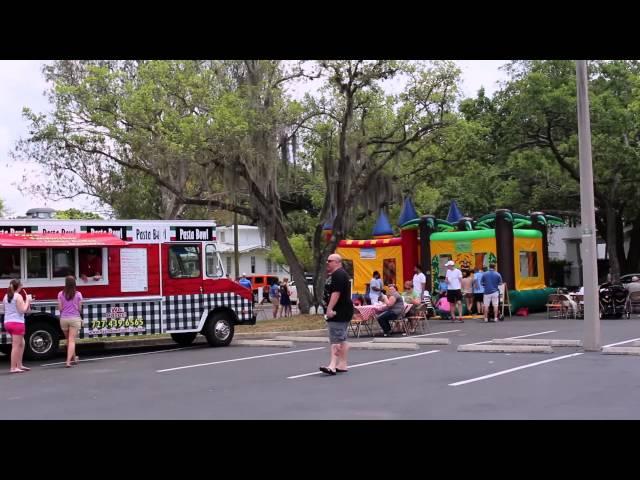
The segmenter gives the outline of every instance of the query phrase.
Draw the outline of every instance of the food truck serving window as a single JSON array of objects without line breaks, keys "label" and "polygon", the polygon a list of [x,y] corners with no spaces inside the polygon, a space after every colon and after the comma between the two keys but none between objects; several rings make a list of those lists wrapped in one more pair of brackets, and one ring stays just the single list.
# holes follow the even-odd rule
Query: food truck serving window
[{"label": "food truck serving window", "polygon": [[80,284],[103,285],[108,284],[107,273],[107,261],[106,248],[95,247],[91,248],[0,248],[0,278],[22,278],[26,286],[64,286],[64,278],[69,275],[75,276]]}]

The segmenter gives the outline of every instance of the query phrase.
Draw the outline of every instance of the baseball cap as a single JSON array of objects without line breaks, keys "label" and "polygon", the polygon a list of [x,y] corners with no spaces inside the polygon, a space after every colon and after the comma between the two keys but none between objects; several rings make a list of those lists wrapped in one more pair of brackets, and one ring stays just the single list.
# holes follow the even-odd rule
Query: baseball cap
[{"label": "baseball cap", "polygon": [[453,266],[456,264],[451,260],[450,260],[446,262],[445,266]]},{"label": "baseball cap", "polygon": [[242,273],[242,276],[246,276],[246,273]]}]

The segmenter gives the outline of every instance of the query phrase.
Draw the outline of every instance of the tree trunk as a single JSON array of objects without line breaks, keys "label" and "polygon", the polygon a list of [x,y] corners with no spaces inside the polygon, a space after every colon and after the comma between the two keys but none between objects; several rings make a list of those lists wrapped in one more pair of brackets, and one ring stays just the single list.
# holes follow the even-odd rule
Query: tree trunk
[{"label": "tree trunk", "polygon": [[616,214],[616,219],[615,223],[616,231],[616,251],[618,259],[619,271],[620,275],[627,273],[626,258],[624,246],[624,221],[620,210],[614,207]]},{"label": "tree trunk", "polygon": [[620,275],[620,265],[618,256],[617,235],[617,230],[616,225],[617,217],[615,209],[612,204],[608,202],[605,208],[606,214],[606,239],[609,252],[609,264],[611,280],[613,282],[618,282]]},{"label": "tree trunk", "polygon": [[276,218],[274,235],[289,266],[291,275],[297,286],[298,300],[298,307],[301,313],[308,314],[311,302],[311,295],[307,285],[306,280],[302,266],[298,260],[290,244],[281,218]]},{"label": "tree trunk", "polygon": [[624,270],[628,273],[635,273],[640,271],[640,215],[632,220],[633,227],[630,233],[630,239],[629,252]]}]

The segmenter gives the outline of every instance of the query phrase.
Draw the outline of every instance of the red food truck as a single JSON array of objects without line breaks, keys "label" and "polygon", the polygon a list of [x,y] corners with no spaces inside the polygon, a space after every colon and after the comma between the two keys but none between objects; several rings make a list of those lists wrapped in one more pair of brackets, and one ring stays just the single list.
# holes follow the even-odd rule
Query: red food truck
[{"label": "red food truck", "polygon": [[[57,297],[67,275],[76,276],[77,289],[83,294],[81,338],[146,335],[168,333],[180,345],[190,345],[200,332],[212,346],[227,346],[233,338],[235,324],[256,324],[252,292],[226,277],[216,246],[215,221],[76,220],[0,219],[0,292],[7,287],[11,278],[21,278],[25,291],[33,297],[31,310],[26,315],[25,355],[32,359],[46,359],[54,355],[63,336],[59,325]],[[0,351],[7,354],[11,347],[11,340],[3,325],[0,334]]]}]

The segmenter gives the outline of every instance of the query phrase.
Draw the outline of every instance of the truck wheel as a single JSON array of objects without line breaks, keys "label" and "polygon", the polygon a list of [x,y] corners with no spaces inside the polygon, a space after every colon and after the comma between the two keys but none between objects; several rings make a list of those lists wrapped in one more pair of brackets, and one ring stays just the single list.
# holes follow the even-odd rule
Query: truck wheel
[{"label": "truck wheel", "polygon": [[234,325],[231,320],[229,314],[221,312],[213,315],[207,320],[203,329],[203,332],[210,346],[226,346],[230,344],[234,335]]},{"label": "truck wheel", "polygon": [[187,346],[191,345],[197,336],[197,332],[186,332],[184,333],[172,333],[171,338],[178,344],[182,346]]},{"label": "truck wheel", "polygon": [[0,344],[0,353],[2,353],[8,356],[10,355],[12,349],[12,345],[10,344]]},{"label": "truck wheel", "polygon": [[25,338],[25,356],[31,360],[44,360],[52,357],[58,352],[60,337],[53,325],[43,322],[38,322],[28,326]]}]

